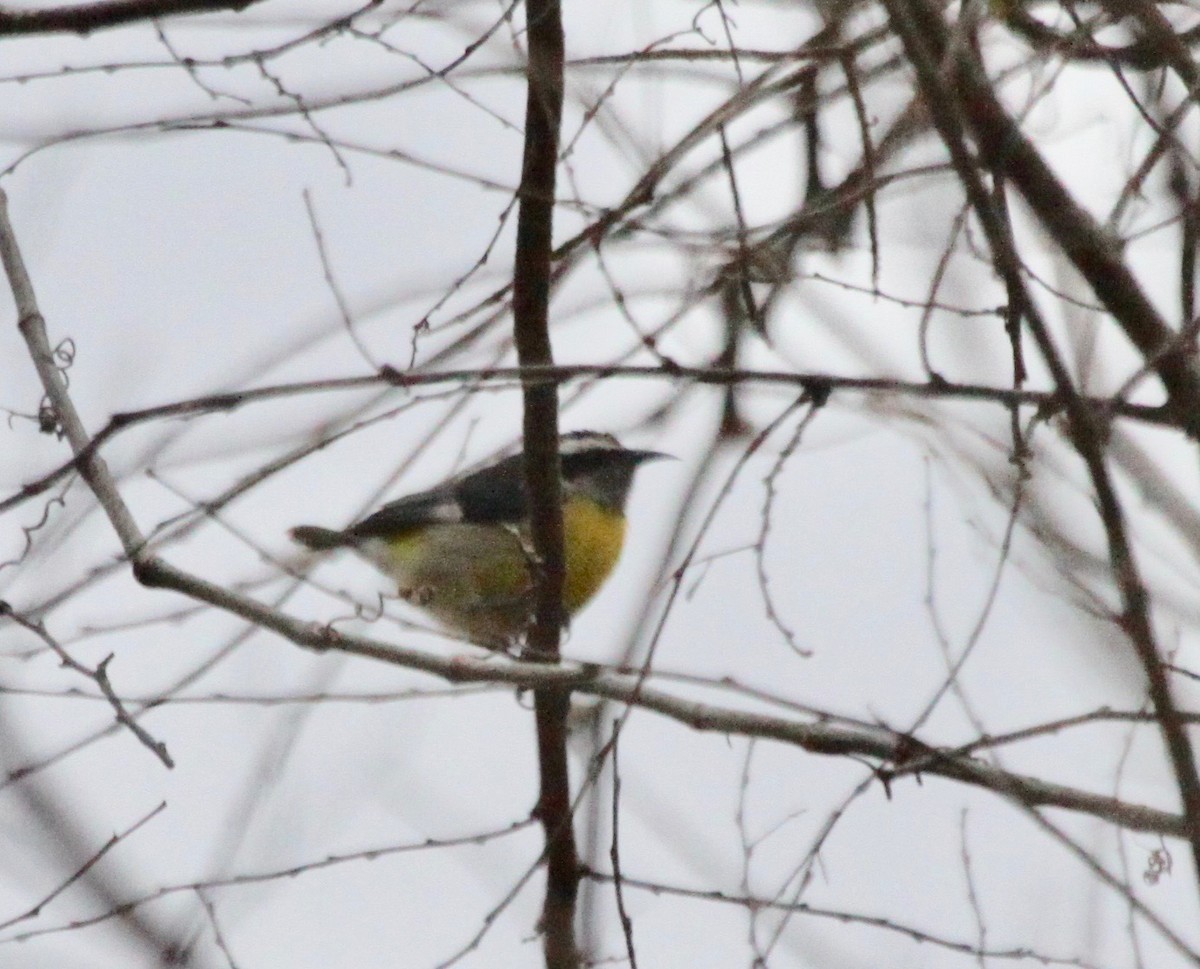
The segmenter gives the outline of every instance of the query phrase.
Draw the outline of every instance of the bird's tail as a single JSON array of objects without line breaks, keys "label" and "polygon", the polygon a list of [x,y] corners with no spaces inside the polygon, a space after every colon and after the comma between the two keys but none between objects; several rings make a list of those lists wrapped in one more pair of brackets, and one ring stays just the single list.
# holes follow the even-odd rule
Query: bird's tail
[{"label": "bird's tail", "polygon": [[338,547],[347,543],[343,532],[317,526],[297,526],[289,532],[293,540],[314,551],[322,551]]}]

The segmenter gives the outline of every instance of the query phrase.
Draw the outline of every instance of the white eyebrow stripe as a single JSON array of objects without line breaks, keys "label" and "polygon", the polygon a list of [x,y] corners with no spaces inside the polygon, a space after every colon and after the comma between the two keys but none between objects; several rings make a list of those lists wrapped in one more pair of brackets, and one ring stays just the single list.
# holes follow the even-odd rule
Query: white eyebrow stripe
[{"label": "white eyebrow stripe", "polygon": [[618,450],[622,448],[616,438],[608,434],[597,432],[581,432],[576,435],[564,435],[560,440],[560,454],[571,454],[580,453],[591,450]]}]

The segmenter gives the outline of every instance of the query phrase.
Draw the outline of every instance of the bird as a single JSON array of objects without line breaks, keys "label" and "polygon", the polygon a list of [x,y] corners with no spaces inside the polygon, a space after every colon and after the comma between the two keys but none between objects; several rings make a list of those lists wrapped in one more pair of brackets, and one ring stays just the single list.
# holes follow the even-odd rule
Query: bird
[{"label": "bird", "polygon": [[[519,644],[532,619],[534,574],[522,455],[517,454],[424,491],[390,502],[365,518],[341,530],[303,524],[290,530],[292,539],[315,553],[349,548],[397,583],[399,597],[434,617],[444,628],[486,648],[507,652]],[[610,433],[574,430],[559,439],[564,537],[563,615],[565,623],[591,599],[614,569],[623,547],[626,529],[625,507],[637,469],[647,461],[672,457],[661,452],[626,448]]]}]

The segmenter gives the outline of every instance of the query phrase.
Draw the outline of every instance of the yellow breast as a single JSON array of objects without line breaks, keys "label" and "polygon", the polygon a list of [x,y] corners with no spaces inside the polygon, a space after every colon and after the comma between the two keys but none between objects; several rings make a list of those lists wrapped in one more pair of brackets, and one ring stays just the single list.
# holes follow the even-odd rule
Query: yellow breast
[{"label": "yellow breast", "polygon": [[[498,648],[509,644],[523,632],[529,619],[531,582],[528,540],[501,526],[464,523],[444,523],[360,543],[356,549],[397,581],[400,595],[478,643]],[[590,600],[615,567],[623,545],[625,522],[622,514],[605,509],[584,496],[568,496],[563,505],[565,566],[564,611],[571,616]]]},{"label": "yellow breast", "polygon": [[625,519],[621,513],[607,510],[587,499],[576,497],[563,503],[565,570],[564,607],[569,615],[575,612],[590,600],[615,567],[623,545],[625,530]]}]

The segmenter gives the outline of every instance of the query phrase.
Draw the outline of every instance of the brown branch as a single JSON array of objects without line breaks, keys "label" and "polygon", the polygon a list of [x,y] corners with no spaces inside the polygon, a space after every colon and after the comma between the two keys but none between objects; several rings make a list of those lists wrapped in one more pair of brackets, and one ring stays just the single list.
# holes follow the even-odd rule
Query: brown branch
[{"label": "brown branch", "polygon": [[[156,966],[180,965],[178,957],[187,950],[186,932],[179,924],[171,924],[163,914],[150,911],[134,912],[120,907],[120,901],[134,878],[109,848],[102,847],[104,863],[97,864],[98,854],[95,844],[96,806],[85,799],[58,796],[48,785],[34,778],[27,778],[7,792],[6,803],[11,804],[10,797],[20,804],[35,827],[22,826],[23,838],[32,839],[35,830],[40,831],[39,843],[61,864],[75,870],[73,875],[39,903],[43,914],[47,905],[68,889],[74,898],[87,897],[107,909],[112,909],[121,931],[140,948],[145,948],[143,963]],[[20,755],[20,746],[12,730],[5,724],[5,746],[9,755]],[[138,823],[118,836],[118,843],[123,844],[141,827]],[[0,957],[0,963],[22,960]]]},{"label": "brown branch", "polygon": [[321,652],[333,650],[431,674],[453,683],[495,683],[536,690],[553,689],[583,693],[648,709],[698,730],[776,740],[816,754],[831,756],[861,756],[897,764],[911,762],[915,754],[924,758],[922,773],[950,778],[1013,797],[1030,806],[1053,806],[1097,816],[1120,827],[1187,838],[1188,823],[1184,816],[998,769],[978,760],[924,745],[908,736],[881,727],[836,725],[821,721],[808,723],[683,699],[645,685],[645,672],[624,673],[593,664],[540,664],[494,657],[441,656],[356,635],[342,634],[320,624],[301,621],[154,558],[148,558],[137,568],[137,578],[149,587],[171,589],[217,607],[274,632],[299,646]]},{"label": "brown branch", "polygon": [[[554,364],[548,329],[554,193],[562,103],[563,43],[561,13],[557,0],[527,0],[529,54],[524,156],[520,186],[513,288],[514,339],[519,363],[522,367]],[[523,388],[525,473],[530,505],[530,534],[536,566],[535,608],[528,636],[530,652],[556,657],[562,620],[562,596],[564,576],[558,437],[557,388],[554,384],[526,383]]]},{"label": "brown branch", "polygon": [[1128,17],[1137,22],[1142,31],[1141,42],[1160,56],[1163,64],[1169,66],[1181,80],[1193,99],[1197,97],[1197,87],[1200,82],[1200,73],[1186,46],[1171,24],[1155,4],[1141,0],[1102,0],[1102,6],[1117,18]]},{"label": "brown branch", "polygon": [[[1122,603],[1117,620],[1142,666],[1181,799],[1196,872],[1200,878],[1200,781],[1191,741],[1173,698],[1149,613],[1150,601],[1131,544],[1122,507],[1106,465],[1106,429],[1102,415],[1094,411],[1077,394],[1037,306],[1025,288],[1022,267],[1006,215],[983,185],[982,174],[965,143],[968,125],[985,161],[997,174],[1012,179],[1046,227],[1146,357],[1154,362],[1176,412],[1191,412],[1191,431],[1195,436],[1197,385],[1190,355],[1181,349],[1162,352],[1175,338],[1141,291],[1136,280],[1090,217],[1076,203],[1000,105],[979,64],[968,55],[968,46],[952,41],[941,12],[922,0],[884,0],[888,13],[914,67],[932,117],[988,241],[996,268],[1054,378],[1064,403],[1072,443],[1088,468],[1108,546],[1110,572]],[[954,58],[954,88],[946,83],[944,69],[947,58]]]},{"label": "brown branch", "polygon": [[684,699],[646,685],[644,670],[628,673],[593,664],[560,663],[550,664],[510,661],[498,657],[442,656],[357,635],[339,633],[327,626],[290,617],[252,599],[185,572],[155,557],[145,557],[135,568],[135,576],[147,587],[169,589],[234,614],[303,648],[320,652],[335,651],[430,674],[452,683],[490,683],[535,690],[554,689],[599,697],[649,710],[698,730],[775,740],[818,755],[867,757],[882,763],[909,764],[915,755],[923,758],[921,773],[953,779],[1016,799],[1025,805],[1055,807],[1087,814],[1128,829],[1186,839],[1188,824],[1184,816],[1000,769],[952,750],[931,747],[903,734],[878,726],[833,724],[822,719],[809,723]]},{"label": "brown branch", "polygon": [[[374,861],[383,857],[436,850],[457,846],[487,844],[523,830],[530,822],[523,820],[498,828],[465,835],[442,838],[430,838],[415,842],[391,845],[327,856],[287,867],[164,886],[137,897],[114,902],[115,906],[98,914],[77,919],[67,923],[12,935],[0,940],[0,944],[27,941],[31,939],[97,925],[173,895],[206,892],[226,888],[290,880],[311,872],[362,861]],[[147,821],[153,814],[119,836],[122,840]],[[109,850],[111,842],[103,850]]]},{"label": "brown branch", "polygon": [[41,622],[30,620],[19,614],[6,602],[0,600],[0,617],[9,619],[40,638],[47,647],[59,657],[61,665],[84,675],[95,683],[101,695],[112,707],[117,722],[123,725],[168,768],[173,769],[175,765],[164,743],[157,740],[134,719],[114,689],[108,675],[107,668],[113,657],[111,653],[93,670],[77,660],[49,633]]},{"label": "brown branch", "polygon": [[[526,0],[528,51],[526,116],[512,296],[515,346],[521,366],[550,366],[553,362],[548,322],[552,267],[554,198],[563,97],[564,39],[559,0]],[[528,500],[533,561],[534,607],[523,656],[540,663],[557,663],[562,625],[565,572],[556,384],[526,383],[523,388],[524,473]],[[571,692],[558,689],[540,689],[534,695],[540,788],[536,812],[545,832],[546,886],[540,925],[546,969],[577,969],[580,962],[574,927],[579,878],[578,857],[573,826],[567,751],[567,722]]]},{"label": "brown branch", "polygon": [[98,30],[162,18],[222,11],[240,12],[261,0],[113,0],[105,2],[37,10],[22,10],[0,9],[0,36],[26,35],[50,33],[70,33],[86,35]]},{"label": "brown branch", "polygon": [[611,840],[609,856],[612,866],[614,891],[619,921],[622,929],[630,969],[639,969],[633,937],[633,924],[625,906],[621,879],[620,846],[620,803],[621,781],[619,762],[619,729],[614,729],[611,741],[612,757]]},{"label": "brown branch", "polygon": [[120,843],[127,839],[167,807],[165,800],[124,831],[113,835],[72,874],[55,888],[45,895],[35,904],[23,912],[0,922],[0,930],[6,930],[19,923],[39,916],[44,908],[84,876],[107,854]]},{"label": "brown branch", "polygon": [[[1004,17],[1004,24],[1025,39],[1035,51],[1045,54],[1053,54],[1077,63],[1100,62],[1112,65],[1123,65],[1141,71],[1155,70],[1170,63],[1177,50],[1172,43],[1166,50],[1156,46],[1148,35],[1142,35],[1126,46],[1117,47],[1099,43],[1085,31],[1080,30],[1070,33],[1061,33],[1038,20],[1019,4],[1013,4]],[[1175,36],[1180,45],[1195,43],[1200,32],[1195,27]]]},{"label": "brown branch", "polygon": [[[516,381],[550,383],[558,385],[581,379],[625,377],[717,386],[747,383],[805,388],[811,386],[836,391],[897,395],[928,399],[966,400],[994,403],[1009,409],[1026,406],[1038,409],[1047,417],[1063,409],[1060,393],[956,383],[944,379],[925,382],[886,378],[840,376],[808,371],[772,371],[715,367],[684,367],[676,364],[652,366],[599,364],[450,370],[421,373],[401,372],[386,366],[380,375],[278,385],[204,396],[113,415],[78,455],[0,501],[1,513],[48,490],[114,437],[140,424],[197,414],[230,411],[249,404],[319,392],[355,390],[383,382],[407,388],[456,383],[472,387]],[[1179,427],[1179,420],[1162,406],[1138,404],[1114,398],[1080,397],[1091,409],[1160,427]]]},{"label": "brown branch", "polygon": [[[177,569],[145,551],[141,536],[108,471],[95,452],[54,365],[46,335],[0,196],[0,247],[19,307],[21,325],[57,416],[79,459],[79,467],[118,533],[138,580],[148,587],[170,589],[223,610],[276,633],[302,647],[321,651],[336,650],[439,676],[451,682],[505,683],[562,695],[574,691],[636,705],[701,730],[769,738],[827,756],[862,756],[899,764],[912,757],[914,740],[881,728],[850,728],[821,723],[804,723],[689,701],[647,687],[642,674],[623,674],[587,666],[437,656],[361,637],[339,634],[330,628],[293,619],[255,601]],[[1188,819],[1175,814],[999,770],[967,756],[930,756],[923,771],[985,788],[1030,805],[1054,806],[1093,815],[1115,825],[1177,837],[1188,837]],[[561,375],[548,370],[544,379],[553,387]],[[694,379],[711,379],[711,374],[699,370]],[[932,749],[919,745],[915,749],[927,756]],[[786,374],[788,381],[797,381],[797,374]]]},{"label": "brown branch", "polygon": [[144,538],[120,496],[114,479],[103,460],[93,451],[89,451],[90,438],[68,393],[65,377],[58,368],[46,331],[45,322],[39,311],[32,285],[8,217],[6,195],[0,190],[0,255],[14,298],[18,315],[18,327],[28,347],[57,425],[68,440],[74,454],[81,458],[78,468],[112,523],[127,554],[132,558],[144,546]]},{"label": "brown branch", "polygon": [[[1173,344],[1177,334],[1162,318],[1123,259],[1118,244],[1074,198],[1001,104],[980,64],[957,49],[955,64],[955,95],[983,161],[1011,182],[1048,232],[1130,340],[1147,359],[1156,359],[1155,368],[1167,391],[1171,406],[1192,437],[1200,438],[1200,381],[1188,349]],[[935,32],[926,38],[931,59],[937,64],[953,49],[945,22],[922,2],[902,9],[918,11],[922,29]]]},{"label": "brown branch", "polygon": [[[773,897],[729,893],[716,889],[699,889],[653,880],[622,876],[621,880],[630,888],[645,891],[658,896],[667,896],[741,907],[750,913],[772,911],[832,920],[840,924],[855,924],[870,927],[905,936],[914,942],[927,944],[962,954],[973,955],[982,962],[987,959],[1032,961],[1045,966],[1067,966],[1079,969],[1095,969],[1095,964],[1074,957],[1058,957],[1026,947],[990,948],[942,935],[882,916],[817,906],[798,901],[786,901]],[[590,869],[583,874],[588,880],[603,883],[616,882],[617,874]]]}]

